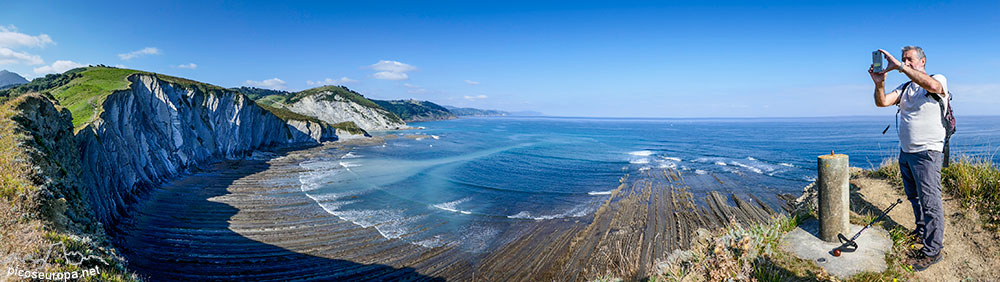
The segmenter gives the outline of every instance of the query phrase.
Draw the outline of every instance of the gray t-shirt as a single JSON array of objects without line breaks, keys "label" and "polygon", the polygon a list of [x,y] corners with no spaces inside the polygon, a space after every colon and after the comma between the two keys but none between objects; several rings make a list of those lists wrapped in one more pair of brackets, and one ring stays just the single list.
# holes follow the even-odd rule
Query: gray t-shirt
[{"label": "gray t-shirt", "polygon": [[[911,83],[903,90],[904,83],[892,91],[901,93],[899,106],[900,110],[899,125],[899,140],[902,151],[908,153],[914,153],[929,150],[942,152],[945,135],[945,129],[942,123],[942,110],[937,100],[926,95],[928,92],[916,83]],[[941,83],[944,93],[948,92],[947,80],[944,75],[938,74],[931,76]],[[948,99],[944,97],[943,102],[947,103]]]}]

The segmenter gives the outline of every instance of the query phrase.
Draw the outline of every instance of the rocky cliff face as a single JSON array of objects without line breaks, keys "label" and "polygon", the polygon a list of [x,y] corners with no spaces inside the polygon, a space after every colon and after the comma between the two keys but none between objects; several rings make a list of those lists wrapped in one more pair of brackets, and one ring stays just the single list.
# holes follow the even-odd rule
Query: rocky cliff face
[{"label": "rocky cliff face", "polygon": [[364,106],[338,95],[329,95],[324,97],[322,93],[319,95],[310,95],[302,98],[294,103],[285,105],[286,108],[296,113],[314,117],[331,124],[347,121],[352,121],[358,126],[367,131],[392,130],[405,128],[406,124],[397,118],[391,113],[381,108]]},{"label": "rocky cliff face", "polygon": [[241,158],[256,150],[290,143],[332,141],[337,139],[333,128],[312,121],[284,120],[265,110],[242,94],[230,91],[218,91],[207,93],[165,82],[152,75],[141,74],[129,76],[130,89],[115,92],[107,97],[102,106],[103,112],[75,135],[81,157],[84,185],[88,188],[88,198],[98,220],[108,226],[115,226],[118,220],[147,190],[196,166],[224,158]]}]

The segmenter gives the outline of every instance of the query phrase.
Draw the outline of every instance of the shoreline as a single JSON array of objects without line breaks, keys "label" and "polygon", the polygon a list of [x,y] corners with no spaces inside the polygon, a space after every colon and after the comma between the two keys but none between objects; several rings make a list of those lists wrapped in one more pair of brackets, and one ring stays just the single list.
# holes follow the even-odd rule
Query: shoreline
[{"label": "shoreline", "polygon": [[[344,140],[306,148],[282,148],[271,154],[256,154],[250,159],[224,161],[206,165],[206,169],[167,183],[153,190],[146,202],[120,226],[114,240],[129,260],[129,267],[152,281],[175,281],[197,279],[228,280],[278,280],[282,281],[348,279],[468,280],[481,278],[511,280],[579,280],[610,271],[611,261],[605,261],[609,251],[635,248],[637,270],[649,269],[676,249],[687,248],[698,228],[717,228],[737,222],[746,223],[761,221],[777,213],[755,198],[747,202],[734,195],[728,199],[717,193],[709,193],[706,206],[696,205],[691,195],[678,186],[686,185],[680,171],[645,171],[636,182],[625,178],[595,213],[582,217],[525,221],[508,230],[502,230],[497,239],[504,244],[483,253],[469,253],[451,244],[429,248],[399,239],[387,239],[374,227],[365,228],[329,213],[302,190],[297,175],[304,170],[298,164],[306,160],[318,158],[338,158],[347,153],[344,147],[377,145],[393,137]],[[654,183],[667,185],[667,189],[654,189]]]},{"label": "shoreline", "polygon": [[129,267],[150,281],[227,280],[281,281],[358,279],[367,280],[394,279],[434,280],[438,277],[469,277],[461,269],[470,269],[456,250],[450,247],[425,248],[397,239],[385,239],[372,227],[364,228],[330,214],[303,193],[295,176],[301,171],[297,164],[306,159],[345,153],[334,149],[346,146],[378,144],[379,140],[359,140],[355,142],[333,142],[310,148],[285,148],[272,159],[228,160],[211,164],[209,168],[167,183],[154,190],[135,215],[124,221],[114,239],[129,262]]}]

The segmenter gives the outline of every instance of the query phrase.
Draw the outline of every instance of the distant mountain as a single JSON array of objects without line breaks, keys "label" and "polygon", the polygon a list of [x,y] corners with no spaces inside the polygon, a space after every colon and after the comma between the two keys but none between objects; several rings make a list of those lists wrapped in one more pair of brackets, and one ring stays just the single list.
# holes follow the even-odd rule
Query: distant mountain
[{"label": "distant mountain", "polygon": [[13,87],[22,84],[28,83],[29,81],[23,77],[15,73],[5,70],[0,70],[0,89],[5,89]]},{"label": "distant mountain", "polygon": [[407,122],[442,120],[458,118],[451,112],[446,108],[434,103],[427,101],[420,101],[411,99],[409,100],[371,100],[381,107],[395,114]]},{"label": "distant mountain", "polygon": [[451,106],[444,106],[446,108],[457,116],[461,117],[466,116],[507,116],[512,114],[504,111],[494,110],[488,110],[472,108],[462,108]]}]

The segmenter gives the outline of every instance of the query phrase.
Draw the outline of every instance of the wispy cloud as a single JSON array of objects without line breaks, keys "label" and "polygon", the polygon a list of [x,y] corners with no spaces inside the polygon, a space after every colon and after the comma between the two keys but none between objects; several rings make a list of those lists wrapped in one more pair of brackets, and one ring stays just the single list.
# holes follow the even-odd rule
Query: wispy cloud
[{"label": "wispy cloud", "polygon": [[274,78],[268,79],[262,81],[246,80],[245,83],[246,85],[251,86],[271,89],[282,90],[286,88],[286,82],[278,78]]},{"label": "wispy cloud", "polygon": [[74,68],[82,67],[85,65],[67,60],[58,60],[50,65],[34,68],[33,71],[37,74],[61,73]]},{"label": "wispy cloud", "polygon": [[152,47],[147,47],[140,50],[134,51],[128,53],[118,54],[121,60],[131,60],[131,59],[146,55],[159,55],[160,53],[159,49]]},{"label": "wispy cloud", "polygon": [[193,63],[189,63],[187,64],[182,64],[174,66],[175,68],[188,69],[195,69],[199,66],[197,64]]},{"label": "wispy cloud", "polygon": [[0,47],[44,47],[47,45],[53,45],[56,43],[46,34],[40,34],[34,36],[18,32],[16,26],[11,25],[7,26],[0,26]]},{"label": "wispy cloud", "polygon": [[414,66],[397,61],[382,60],[368,67],[378,71],[373,75],[376,79],[389,80],[404,80],[408,79],[408,74],[406,73],[418,69]]},{"label": "wispy cloud", "polygon": [[314,81],[308,80],[305,82],[309,85],[339,85],[351,83],[358,82],[357,80],[351,79],[347,77],[342,77],[338,79],[326,78],[324,80]]},{"label": "wispy cloud", "polygon": [[21,63],[29,65],[37,65],[45,63],[40,56],[31,54],[24,52],[20,52],[12,50],[8,48],[0,47],[0,65],[10,64]]},{"label": "wispy cloud", "polygon": [[477,85],[481,83],[477,81],[468,80],[464,80],[465,83],[469,85]]},{"label": "wispy cloud", "polygon": [[421,94],[429,92],[425,88],[415,85],[407,83],[404,83],[403,86],[409,89],[406,91],[411,94]]},{"label": "wispy cloud", "polygon": [[486,95],[468,96],[467,94],[467,96],[463,96],[463,98],[468,100],[471,101],[479,100],[488,98],[488,96]]}]

